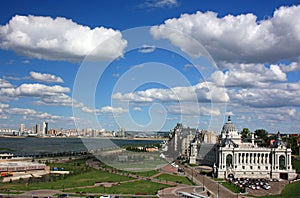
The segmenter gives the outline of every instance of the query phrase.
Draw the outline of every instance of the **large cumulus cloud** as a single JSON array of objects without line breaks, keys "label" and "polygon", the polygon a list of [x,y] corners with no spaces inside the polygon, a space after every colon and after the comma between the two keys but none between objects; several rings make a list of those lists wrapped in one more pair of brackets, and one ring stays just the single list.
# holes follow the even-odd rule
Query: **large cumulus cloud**
[{"label": "large cumulus cloud", "polygon": [[[123,51],[127,44],[127,41],[122,38],[122,35],[119,31],[102,27],[97,27],[93,29],[76,23],[71,20],[61,17],[54,18],[39,16],[22,16],[16,15],[5,25],[0,26],[0,47],[3,49],[12,50],[20,54],[30,57],[49,60],[57,60],[78,61],[90,54],[90,59],[103,60],[107,60],[122,56]],[[102,43],[100,47],[97,46]]]},{"label": "large cumulus cloud", "polygon": [[299,60],[300,56],[300,6],[294,6],[290,7],[282,7],[275,11],[272,17],[268,19],[259,21],[253,13],[234,16],[228,15],[221,18],[215,12],[207,12],[203,13],[199,11],[194,14],[184,14],[179,18],[168,19],[161,25],[152,27],[151,32],[154,37],[168,39],[173,44],[179,47],[184,51],[193,56],[198,56],[202,53],[195,48],[194,40],[192,40],[187,37],[179,37],[178,31],[184,32],[198,41],[204,46],[219,63],[264,63],[268,62],[271,63],[283,60]]}]

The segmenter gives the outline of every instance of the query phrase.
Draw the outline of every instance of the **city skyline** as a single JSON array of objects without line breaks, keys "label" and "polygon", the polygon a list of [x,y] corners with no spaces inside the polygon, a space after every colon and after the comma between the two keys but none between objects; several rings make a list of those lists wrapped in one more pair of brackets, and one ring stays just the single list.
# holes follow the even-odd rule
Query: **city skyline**
[{"label": "city skyline", "polygon": [[269,132],[298,133],[300,128],[300,52],[300,21],[300,4],[296,1],[265,1],[263,6],[259,0],[238,2],[231,1],[225,2],[220,1],[208,2],[175,0],[119,1],[115,0],[107,2],[90,1],[86,3],[75,1],[54,2],[16,1],[5,2],[0,8],[0,128],[17,128],[22,122],[27,126],[34,126],[38,123],[47,122],[53,128],[64,128],[68,129],[81,128],[105,129],[111,131],[119,129],[149,131],[169,131],[179,122],[187,126],[219,132],[227,115],[232,115],[238,130],[248,128],[252,131],[262,128]]}]

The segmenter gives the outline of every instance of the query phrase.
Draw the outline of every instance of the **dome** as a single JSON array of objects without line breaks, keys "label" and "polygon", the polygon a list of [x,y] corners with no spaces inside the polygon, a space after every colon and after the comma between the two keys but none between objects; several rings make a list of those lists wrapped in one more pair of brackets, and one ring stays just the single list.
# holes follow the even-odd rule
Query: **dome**
[{"label": "dome", "polygon": [[230,116],[228,116],[228,120],[224,125],[222,129],[222,133],[228,134],[232,132],[237,132],[235,125],[231,122],[231,120]]}]

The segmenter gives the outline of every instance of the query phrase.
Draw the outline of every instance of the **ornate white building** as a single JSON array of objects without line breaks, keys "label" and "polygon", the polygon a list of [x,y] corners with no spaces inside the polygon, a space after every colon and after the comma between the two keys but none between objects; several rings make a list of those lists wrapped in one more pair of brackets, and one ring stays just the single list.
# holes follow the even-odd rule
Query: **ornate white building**
[{"label": "ornate white building", "polygon": [[[274,178],[293,179],[297,176],[295,170],[292,169],[291,160],[291,149],[287,147],[287,143],[283,142],[278,131],[276,140],[271,147],[260,147],[255,143],[254,134],[252,134],[251,143],[242,142],[241,137],[229,116],[227,121],[224,125],[218,140],[218,142],[208,153],[205,159],[214,159],[213,167],[215,176],[218,178],[226,178],[230,176],[233,176],[237,178],[245,177],[252,178]],[[194,164],[197,160],[197,157],[201,151],[201,145],[199,148],[199,141],[194,141],[191,145],[191,155],[190,162]],[[206,164],[211,164],[211,160],[208,160]]]}]

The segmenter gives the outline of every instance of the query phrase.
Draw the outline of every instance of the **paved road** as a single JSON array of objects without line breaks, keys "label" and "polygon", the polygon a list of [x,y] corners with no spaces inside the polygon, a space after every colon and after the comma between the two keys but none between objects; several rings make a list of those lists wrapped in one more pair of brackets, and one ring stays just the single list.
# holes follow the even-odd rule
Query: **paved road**
[{"label": "paved road", "polygon": [[213,195],[213,197],[226,198],[234,198],[239,197],[238,195],[232,192],[225,187],[221,185],[217,182],[205,176],[199,174],[189,167],[184,167],[181,165],[180,165],[184,170],[187,175],[194,180],[195,184],[196,183],[204,184],[205,188],[207,188]]},{"label": "paved road", "polygon": [[[21,194],[10,194],[10,197],[19,198],[30,198],[34,196],[39,197],[46,197],[48,196],[55,197],[52,195],[57,194],[61,194],[63,193],[58,190],[37,190],[33,191],[28,191]],[[7,195],[8,194],[4,194],[5,198]]]}]

